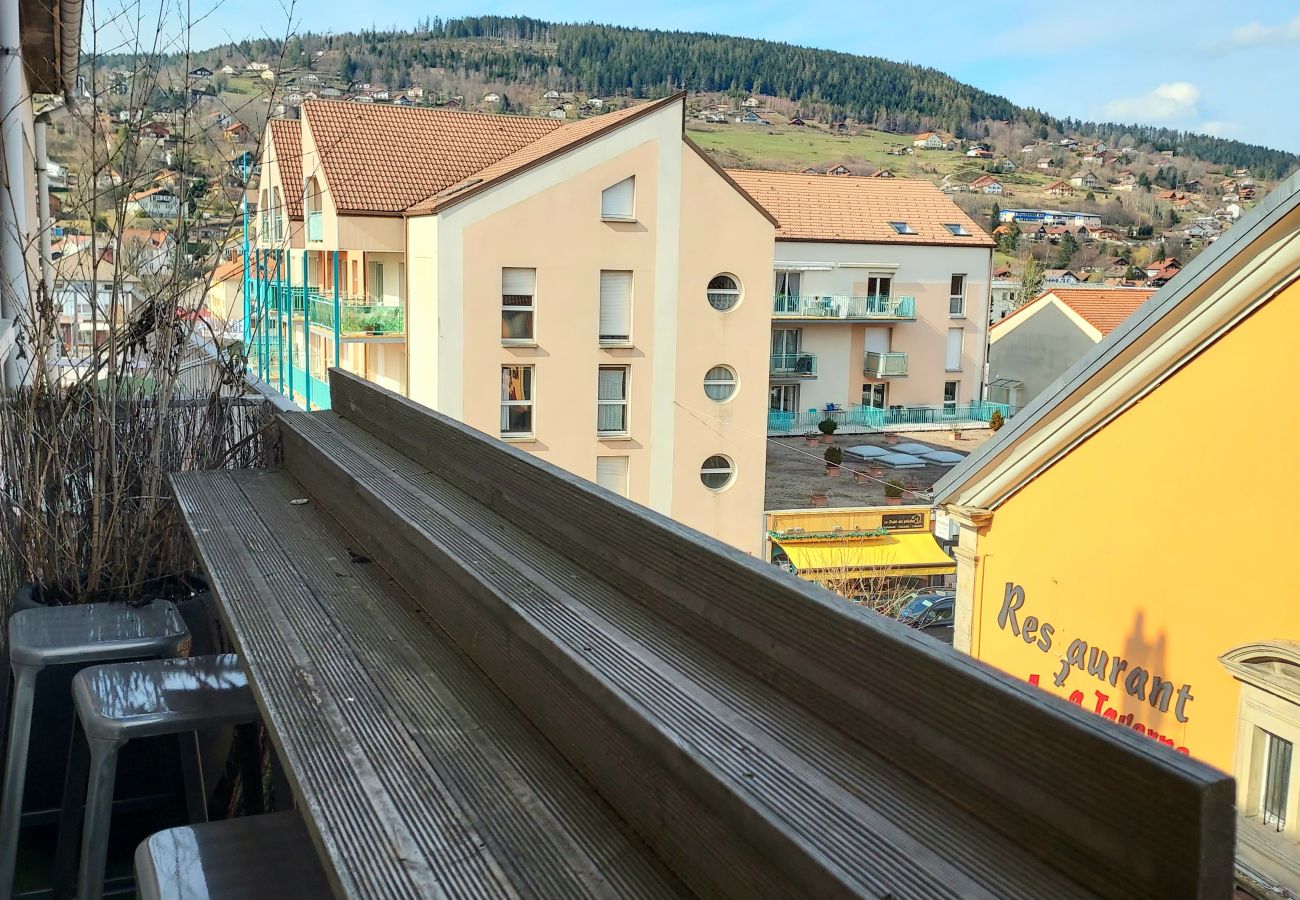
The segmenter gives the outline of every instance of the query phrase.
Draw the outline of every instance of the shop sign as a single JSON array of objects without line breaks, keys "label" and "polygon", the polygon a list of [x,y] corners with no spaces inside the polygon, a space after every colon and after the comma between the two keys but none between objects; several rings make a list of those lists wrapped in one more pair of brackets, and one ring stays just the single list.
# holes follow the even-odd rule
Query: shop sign
[{"label": "shop sign", "polygon": [[881,527],[888,529],[921,529],[925,528],[924,513],[920,512],[906,512],[904,513],[883,513],[881,519]]},{"label": "shop sign", "polygon": [[[1089,643],[1083,638],[1073,638],[1060,658],[1059,668],[1052,677],[1054,686],[1062,689],[1073,688],[1067,699],[1077,705],[1090,707],[1104,718],[1148,736],[1186,755],[1189,751],[1155,729],[1136,721],[1133,714],[1122,715],[1107,703],[1113,695],[1124,694],[1149,704],[1151,708],[1167,714],[1171,711],[1179,723],[1189,722],[1188,705],[1195,699],[1188,684],[1179,686],[1142,666],[1140,660],[1130,660]],[[1007,581],[1001,607],[997,617],[998,627],[1047,654],[1056,646],[1060,649],[1054,624],[1024,612],[1026,594],[1022,586]],[[1032,672],[1028,679],[1031,684],[1040,685],[1040,675]],[[1094,678],[1103,685],[1098,690],[1087,678]],[[1091,688],[1092,698],[1080,688]]]}]

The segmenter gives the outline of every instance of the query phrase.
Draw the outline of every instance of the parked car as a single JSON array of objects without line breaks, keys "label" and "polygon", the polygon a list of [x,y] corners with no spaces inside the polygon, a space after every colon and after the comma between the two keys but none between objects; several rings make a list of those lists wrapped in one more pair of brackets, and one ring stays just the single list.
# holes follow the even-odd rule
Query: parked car
[{"label": "parked car", "polygon": [[950,644],[953,642],[953,625],[955,601],[955,590],[948,588],[931,588],[917,591],[905,599],[897,618],[902,623],[919,630],[935,638]]}]

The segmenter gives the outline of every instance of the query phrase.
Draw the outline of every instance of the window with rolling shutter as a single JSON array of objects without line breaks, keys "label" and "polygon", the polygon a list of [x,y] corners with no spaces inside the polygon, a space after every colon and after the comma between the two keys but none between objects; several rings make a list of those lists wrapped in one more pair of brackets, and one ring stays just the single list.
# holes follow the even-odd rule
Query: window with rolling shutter
[{"label": "window with rolling shutter", "polygon": [[604,344],[626,344],[630,342],[631,307],[632,297],[632,271],[600,271],[599,319],[599,343]]},{"label": "window with rolling shutter", "polygon": [[623,497],[628,497],[628,470],[629,458],[625,456],[604,456],[597,458],[596,473],[596,483],[601,486]]},{"label": "window with rolling shutter", "polygon": [[614,221],[635,221],[635,182],[634,177],[630,177],[602,191],[601,203],[601,216],[603,220]]},{"label": "window with rolling shutter", "polygon": [[531,268],[502,268],[502,322],[501,335],[503,343],[532,343],[535,339],[535,292],[536,270]]},{"label": "window with rolling shutter", "polygon": [[949,328],[947,335],[947,343],[945,367],[947,371],[960,371],[962,367],[962,356],[964,332],[963,328]]}]

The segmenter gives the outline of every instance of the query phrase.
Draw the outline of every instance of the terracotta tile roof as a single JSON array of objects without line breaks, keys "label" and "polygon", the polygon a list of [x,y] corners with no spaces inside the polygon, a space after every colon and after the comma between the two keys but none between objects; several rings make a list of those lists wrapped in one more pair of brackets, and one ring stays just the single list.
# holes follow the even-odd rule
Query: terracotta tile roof
[{"label": "terracotta tile roof", "polygon": [[[831,178],[809,174],[754,170],[728,169],[726,174],[778,220],[777,239],[822,241],[991,247],[995,244],[987,233],[931,182],[900,178],[882,179],[851,177]],[[892,221],[906,221],[915,234],[898,234],[888,223]],[[969,236],[954,236],[944,225],[963,225]]]},{"label": "terracotta tile roof", "polygon": [[1120,288],[1112,289],[1090,288],[1054,288],[1047,291],[994,324],[993,329],[999,329],[1024,311],[1039,308],[1046,302],[1045,298],[1054,297],[1098,330],[1104,337],[1117,327],[1147,300],[1155,290],[1147,288]]},{"label": "terracotta tile roof", "polygon": [[320,153],[326,181],[337,209],[346,213],[395,214],[462,181],[495,162],[562,126],[552,119],[481,114],[385,105],[345,104],[326,101],[306,101],[301,112]]},{"label": "terracotta tile roof", "polygon": [[[301,185],[303,181],[302,168],[301,120],[292,120],[271,119],[268,123],[283,186]],[[301,190],[282,190],[282,201],[291,220],[303,220],[303,199]]]},{"label": "terracotta tile roof", "polygon": [[614,112],[566,124],[561,124],[549,132],[433,194],[410,206],[407,212],[414,215],[433,213],[452,205],[475,192],[528,167],[565,151],[595,136],[641,116],[668,103],[680,102],[680,97],[672,96],[663,100],[637,105]]}]

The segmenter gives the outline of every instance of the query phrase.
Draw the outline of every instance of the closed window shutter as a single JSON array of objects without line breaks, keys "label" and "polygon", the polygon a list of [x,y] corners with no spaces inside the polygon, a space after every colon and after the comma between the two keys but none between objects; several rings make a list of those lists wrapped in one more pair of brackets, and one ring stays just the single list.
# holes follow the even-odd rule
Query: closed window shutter
[{"label": "closed window shutter", "polygon": [[632,273],[628,271],[601,271],[600,278],[599,340],[604,341],[626,341],[630,339],[630,323],[632,284]]},{"label": "closed window shutter", "polygon": [[508,296],[533,296],[535,292],[536,270],[531,268],[502,268],[502,294]]},{"label": "closed window shutter", "polygon": [[628,457],[597,457],[596,482],[601,486],[621,496],[627,497]]},{"label": "closed window shutter", "polygon": [[612,219],[629,220],[634,218],[634,178],[630,177],[602,191],[602,219]]},{"label": "closed window shutter", "polygon": [[945,366],[947,370],[954,371],[961,369],[961,361],[963,341],[963,329],[959,328],[948,329],[946,361]]}]

